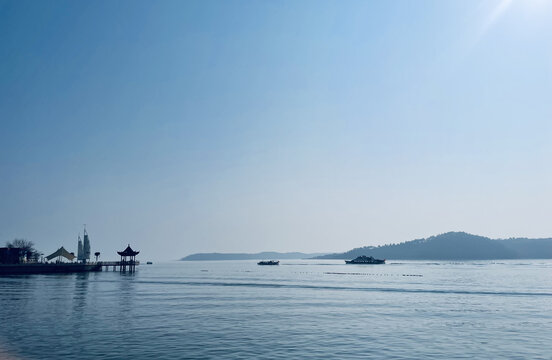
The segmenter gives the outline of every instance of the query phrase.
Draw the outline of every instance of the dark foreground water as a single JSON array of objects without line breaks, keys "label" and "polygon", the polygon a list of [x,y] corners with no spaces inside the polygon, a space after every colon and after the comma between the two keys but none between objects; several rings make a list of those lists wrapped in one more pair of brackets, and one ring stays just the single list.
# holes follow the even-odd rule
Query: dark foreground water
[{"label": "dark foreground water", "polygon": [[449,262],[392,262],[377,266],[345,265],[340,261],[287,261],[278,266],[258,266],[252,261],[190,262],[142,265],[134,275],[111,272],[65,275],[45,275],[0,277],[0,358],[29,359],[207,359],[211,358],[234,359],[330,359],[439,359],[462,358],[497,359],[552,359],[552,260],[453,263]]}]

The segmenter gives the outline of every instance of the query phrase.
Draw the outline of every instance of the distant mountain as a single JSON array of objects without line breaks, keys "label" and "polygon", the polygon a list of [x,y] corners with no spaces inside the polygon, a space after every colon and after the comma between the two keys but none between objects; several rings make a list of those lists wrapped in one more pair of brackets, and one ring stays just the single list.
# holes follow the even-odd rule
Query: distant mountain
[{"label": "distant mountain", "polygon": [[312,253],[312,254],[296,252],[281,253],[277,252],[263,252],[254,254],[242,253],[198,253],[187,256],[179,260],[184,261],[218,260],[252,260],[273,259],[277,260],[286,259],[302,259],[311,258],[323,255],[323,253]]},{"label": "distant mountain", "polygon": [[346,252],[325,255],[314,257],[318,259],[351,259],[361,255],[367,255],[379,258],[403,260],[460,260],[525,259],[552,258],[552,238],[538,239],[517,238],[503,239],[492,239],[463,232],[450,232],[424,239],[419,239],[401,243],[374,247],[370,246],[353,249]]}]

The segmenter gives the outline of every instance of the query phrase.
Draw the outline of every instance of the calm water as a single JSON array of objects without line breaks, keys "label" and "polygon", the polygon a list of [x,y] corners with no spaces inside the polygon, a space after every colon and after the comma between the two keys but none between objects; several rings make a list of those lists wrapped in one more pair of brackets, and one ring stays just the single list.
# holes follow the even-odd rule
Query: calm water
[{"label": "calm water", "polygon": [[275,267],[262,267],[251,261],[191,262],[144,265],[134,274],[122,274],[113,271],[87,274],[0,277],[0,358],[45,359],[75,358],[86,359],[172,359],[245,358],[357,359],[468,358],[493,359],[552,359],[552,261],[548,260],[455,263],[447,262],[392,262],[377,266],[345,265],[340,261],[316,261],[288,260]]}]

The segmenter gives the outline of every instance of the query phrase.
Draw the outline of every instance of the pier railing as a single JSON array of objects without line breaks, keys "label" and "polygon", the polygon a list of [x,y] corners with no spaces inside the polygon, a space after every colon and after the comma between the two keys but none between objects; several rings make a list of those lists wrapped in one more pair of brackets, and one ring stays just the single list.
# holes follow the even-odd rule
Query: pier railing
[{"label": "pier railing", "polygon": [[115,271],[118,266],[119,270],[124,271],[128,269],[130,271],[134,271],[135,266],[141,265],[139,261],[99,261],[92,264],[94,264],[100,265],[103,269],[105,266],[105,270],[109,270],[110,267],[113,267],[113,271]]}]

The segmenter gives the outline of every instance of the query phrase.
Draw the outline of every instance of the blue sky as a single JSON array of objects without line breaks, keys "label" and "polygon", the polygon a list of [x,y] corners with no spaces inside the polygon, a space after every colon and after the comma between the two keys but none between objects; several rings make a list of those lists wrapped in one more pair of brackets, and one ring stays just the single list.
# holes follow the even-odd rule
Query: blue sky
[{"label": "blue sky", "polygon": [[76,250],[76,236],[86,222],[94,250],[109,255],[130,243],[151,259],[174,259],[198,251],[344,251],[354,247],[404,241],[457,229],[492,237],[552,237],[552,100],[552,2],[543,0],[419,1],[12,1],[0,0],[0,242],[22,237],[33,241],[46,253],[61,245]]}]

